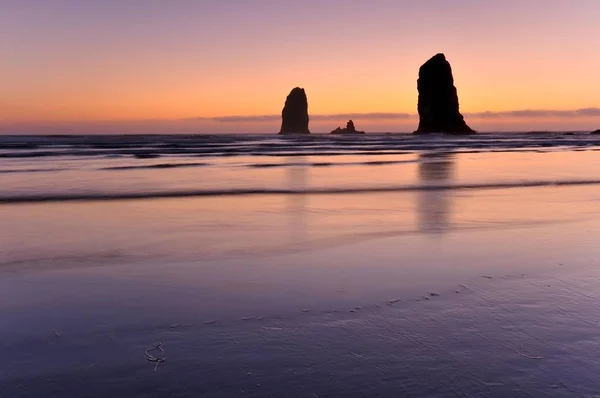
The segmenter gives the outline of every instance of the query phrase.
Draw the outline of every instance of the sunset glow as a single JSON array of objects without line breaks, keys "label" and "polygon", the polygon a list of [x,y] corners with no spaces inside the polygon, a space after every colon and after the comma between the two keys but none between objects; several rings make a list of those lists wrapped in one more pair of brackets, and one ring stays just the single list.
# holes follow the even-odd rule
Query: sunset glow
[{"label": "sunset glow", "polygon": [[[416,127],[416,79],[419,66],[437,52],[444,52],[453,68],[462,111],[466,114],[528,110],[573,110],[599,107],[598,95],[600,91],[597,19],[600,3],[596,0],[532,0],[528,1],[424,0],[327,1],[307,0],[301,4],[263,0],[251,1],[79,1],[59,0],[50,2],[6,0],[0,6],[0,71],[3,83],[0,93],[0,133],[51,132],[275,132],[278,120],[235,122],[216,121],[214,117],[269,115],[279,115],[287,94],[295,85],[306,88],[311,115],[358,114],[359,128],[369,131],[410,131]],[[470,117],[470,124],[477,129],[588,129],[600,127],[600,111],[578,118],[557,115]],[[310,123],[314,132],[326,132],[344,122],[343,118],[316,119]],[[404,118],[375,119],[359,115],[370,113],[411,114]]]}]

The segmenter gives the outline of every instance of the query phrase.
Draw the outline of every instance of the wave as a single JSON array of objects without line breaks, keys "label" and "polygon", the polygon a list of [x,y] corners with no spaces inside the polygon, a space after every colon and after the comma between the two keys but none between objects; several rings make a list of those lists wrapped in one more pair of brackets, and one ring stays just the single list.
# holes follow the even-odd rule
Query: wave
[{"label": "wave", "polygon": [[392,192],[431,191],[506,189],[537,187],[575,186],[590,185],[600,185],[600,178],[591,180],[546,180],[511,182],[459,184],[415,185],[372,187],[350,187],[312,188],[300,190],[290,189],[246,188],[232,189],[196,190],[180,190],[149,192],[85,193],[65,193],[31,194],[8,196],[0,196],[0,204],[14,204],[83,201],[108,201],[154,199],[169,198],[202,197],[276,195],[318,195],[383,193]]},{"label": "wave", "polygon": [[358,137],[339,137],[317,134],[305,137],[294,137],[266,135],[174,135],[100,136],[0,136],[0,158],[32,158],[77,156],[92,157],[105,157],[154,158],[166,156],[219,157],[228,156],[314,156],[403,154],[431,150],[466,151],[501,151],[522,150],[545,151],[556,149],[577,149],[594,150],[600,147],[600,136],[588,134],[556,133],[536,133],[506,133],[480,134],[464,137],[457,137],[440,135],[426,136],[416,136],[408,134],[369,134]]},{"label": "wave", "polygon": [[56,172],[68,170],[69,169],[63,168],[43,168],[39,169],[0,169],[0,174],[19,173],[28,173],[47,172]]},{"label": "wave", "polygon": [[210,165],[207,163],[162,163],[164,164],[140,165],[125,166],[121,166],[105,167],[100,170],[125,170],[146,169],[162,169],[183,168],[198,167]]},{"label": "wave", "polygon": [[419,162],[416,160],[392,160],[388,161],[375,161],[353,162],[312,162],[304,163],[300,162],[282,163],[262,163],[250,164],[246,167],[255,168],[266,168],[289,167],[318,167],[341,166],[360,166],[367,165],[365,166],[388,165],[401,164],[414,163]]}]

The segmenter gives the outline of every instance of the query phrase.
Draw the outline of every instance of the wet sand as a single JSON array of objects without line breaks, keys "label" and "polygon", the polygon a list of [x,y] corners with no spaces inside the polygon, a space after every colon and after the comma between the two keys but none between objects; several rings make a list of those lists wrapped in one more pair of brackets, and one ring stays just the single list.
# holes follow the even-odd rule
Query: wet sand
[{"label": "wet sand", "polygon": [[[175,397],[284,396],[302,397],[319,396],[517,396],[593,396],[597,395],[598,295],[597,274],[585,272],[558,272],[549,277],[508,276],[479,278],[449,290],[439,290],[414,298],[334,311],[318,311],[290,313],[280,316],[219,320],[212,323],[110,327],[90,333],[42,333],[38,336],[2,347],[6,366],[2,371],[4,396],[171,396]],[[154,370],[154,364],[144,361],[143,352],[158,340],[162,343],[168,361]]]},{"label": "wet sand", "polygon": [[[464,191],[454,190],[358,194],[198,198],[111,202],[54,203],[0,206],[0,217],[3,221],[0,279],[0,382],[3,397],[96,397],[367,396],[476,396],[480,397],[597,396],[600,392],[597,379],[600,317],[598,189],[594,186],[577,187],[547,187]],[[167,359],[157,367],[145,358],[145,351],[160,341]],[[422,171],[426,177],[445,176],[438,168]]]},{"label": "wet sand", "polygon": [[[454,153],[431,151],[402,155],[340,154],[334,156],[208,157],[209,166],[155,168],[144,160],[123,157],[45,158],[16,158],[4,169],[2,196],[35,197],[31,203],[0,203],[0,389],[2,397],[223,397],[430,396],[525,397],[600,396],[598,349],[600,229],[597,152],[557,147],[542,152]],[[234,195],[116,200],[121,193],[243,189],[264,190],[253,195]],[[64,194],[113,196],[112,200],[38,202],[37,197],[58,197]],[[153,351],[149,355],[166,356],[165,363],[149,362],[145,352],[159,342],[165,353]],[[315,190],[365,188],[364,192],[307,194]],[[164,158],[159,163],[170,164],[194,159]],[[463,145],[460,141],[439,139],[439,145]],[[285,189],[292,193],[266,194],[270,189]],[[589,181],[581,185],[559,184],[563,182]]]}]

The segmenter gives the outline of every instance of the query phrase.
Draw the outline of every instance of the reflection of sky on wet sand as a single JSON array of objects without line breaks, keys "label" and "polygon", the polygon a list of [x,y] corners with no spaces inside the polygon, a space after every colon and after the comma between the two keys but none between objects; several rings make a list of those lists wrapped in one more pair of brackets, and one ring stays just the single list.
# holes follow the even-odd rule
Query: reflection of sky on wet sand
[{"label": "reflection of sky on wet sand", "polygon": [[[1,261],[27,262],[31,259],[60,258],[80,258],[89,250],[107,257],[132,251],[142,255],[153,252],[167,256],[183,254],[214,256],[244,254],[269,250],[284,251],[290,242],[307,247],[322,239],[335,239],[337,235],[356,237],[396,232],[409,233],[451,231],[474,225],[492,226],[524,222],[567,218],[587,209],[587,192],[595,192],[595,186],[588,187],[481,190],[419,190],[403,192],[324,195],[280,195],[216,197],[137,201],[12,205],[0,206],[3,221]],[[600,168],[592,153],[520,154],[496,154],[460,155],[429,153],[421,155],[417,163],[388,166],[377,166],[316,168],[305,166],[306,160],[297,158],[287,159],[293,166],[274,170],[273,174],[267,173],[251,177],[253,184],[276,184],[288,189],[297,190],[327,184],[352,185],[385,183],[391,185],[411,183],[417,186],[459,184],[472,181],[489,182],[504,180],[519,181],[520,175],[560,178],[593,178]],[[210,178],[216,180],[227,175],[227,169]],[[226,178],[222,178],[222,184],[237,184]],[[584,202],[575,207],[567,205],[572,201]],[[574,162],[574,154],[582,159],[584,164]],[[148,171],[150,177],[160,171]],[[244,174],[244,169],[238,169],[237,174]],[[581,199],[572,193],[582,194]]]},{"label": "reflection of sky on wet sand", "polygon": [[[299,241],[304,240],[306,235],[306,212],[308,205],[308,196],[304,195],[291,195],[287,197],[288,203],[288,212],[290,220],[289,230],[290,238],[290,244],[292,245]],[[293,191],[302,191],[306,189],[308,185],[308,176],[306,164],[306,159],[303,157],[287,158],[287,163],[294,164],[287,168],[288,179],[289,183],[288,188]]]},{"label": "reflection of sky on wet sand", "polygon": [[[567,261],[574,266],[584,266],[599,254],[594,237],[600,232],[597,186],[471,190],[417,191],[369,194],[249,196],[0,206],[3,227],[0,234],[0,309],[5,315],[0,322],[9,330],[73,322],[72,328],[94,327],[104,322],[153,322],[166,317],[171,319],[280,314],[304,308],[345,308],[352,305],[363,305],[397,297],[408,297],[423,291],[449,289],[465,280],[485,274],[538,271],[545,272],[558,262]],[[567,177],[571,154],[541,154],[535,159],[509,155],[435,155],[421,155],[419,164],[338,169],[305,167],[299,159],[292,160],[300,164],[275,172],[289,188],[301,189],[325,178],[343,183],[362,181],[415,181],[424,185],[468,180],[474,178],[492,180],[518,175],[525,168],[532,173]],[[573,174],[585,169],[592,176],[598,167],[590,155],[588,165],[573,164]]]}]

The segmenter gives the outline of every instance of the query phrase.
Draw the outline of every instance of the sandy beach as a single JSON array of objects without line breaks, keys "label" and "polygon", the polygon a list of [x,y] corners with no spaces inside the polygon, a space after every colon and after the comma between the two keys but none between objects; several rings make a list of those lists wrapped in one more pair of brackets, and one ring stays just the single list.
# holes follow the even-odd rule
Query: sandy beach
[{"label": "sandy beach", "polygon": [[[600,385],[596,380],[599,315],[598,262],[600,251],[596,238],[600,232],[597,184],[526,187],[516,181],[593,179],[598,168],[597,153],[555,150],[542,153],[487,153],[416,157],[416,162],[327,167],[250,168],[243,180],[227,180],[231,184],[248,183],[260,172],[264,186],[308,187],[336,183],[340,175],[350,176],[343,183],[450,184],[447,189],[338,194],[241,195],[160,199],[1,204],[0,331],[0,384],[5,397],[122,396],[151,397],[314,396],[432,396],[525,397],[598,396]],[[161,175],[177,185],[176,175],[190,177],[189,171],[149,169],[136,173],[151,182]],[[166,361],[157,365],[144,355],[156,343],[161,343]],[[515,181],[514,187],[462,189],[461,185]],[[211,181],[221,181],[218,173],[232,173],[231,168],[214,168]],[[329,161],[352,164],[349,157],[338,156]]]}]

